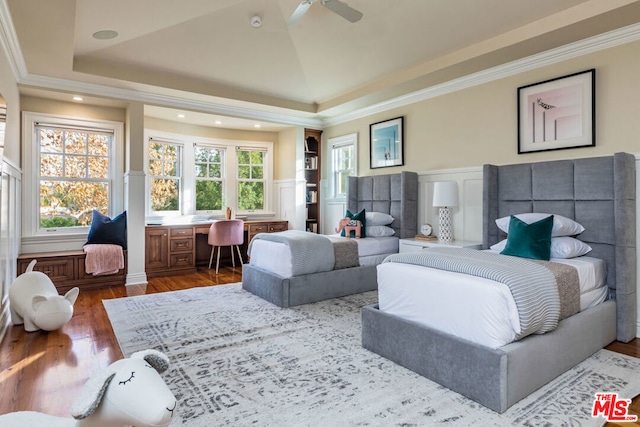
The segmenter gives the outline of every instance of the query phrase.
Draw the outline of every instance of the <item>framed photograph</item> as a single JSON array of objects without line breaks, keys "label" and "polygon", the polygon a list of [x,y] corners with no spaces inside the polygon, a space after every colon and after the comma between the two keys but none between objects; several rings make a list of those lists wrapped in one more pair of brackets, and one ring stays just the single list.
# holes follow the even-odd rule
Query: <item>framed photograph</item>
[{"label": "framed photograph", "polygon": [[581,147],[595,146],[595,69],[589,70],[550,80],[525,86],[518,88],[518,154],[543,151]]},{"label": "framed photograph", "polygon": [[370,125],[370,169],[396,166],[402,166],[404,163],[403,142],[403,116],[389,120],[376,123]]}]

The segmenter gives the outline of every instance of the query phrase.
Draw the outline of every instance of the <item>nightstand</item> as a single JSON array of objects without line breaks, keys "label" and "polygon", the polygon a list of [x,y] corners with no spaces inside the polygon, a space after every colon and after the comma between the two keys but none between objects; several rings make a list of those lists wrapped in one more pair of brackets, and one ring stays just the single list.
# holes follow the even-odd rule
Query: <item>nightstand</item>
[{"label": "nightstand", "polygon": [[430,241],[412,238],[399,239],[399,253],[413,252],[417,252],[430,247],[453,247],[475,249],[481,249],[483,245],[479,242],[458,240],[455,240],[449,243],[444,243],[437,240]]}]

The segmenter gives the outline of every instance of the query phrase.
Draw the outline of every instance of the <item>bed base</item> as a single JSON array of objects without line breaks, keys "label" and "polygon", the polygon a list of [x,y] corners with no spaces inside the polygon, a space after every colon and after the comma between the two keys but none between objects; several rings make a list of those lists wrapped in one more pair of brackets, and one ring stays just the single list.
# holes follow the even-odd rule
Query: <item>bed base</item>
[{"label": "bed base", "polygon": [[242,288],[276,305],[284,308],[296,306],[368,291],[377,290],[376,266],[361,266],[285,278],[249,264],[244,264],[242,272]]},{"label": "bed base", "polygon": [[616,339],[616,306],[614,301],[609,300],[595,307],[588,309],[562,321],[556,330],[546,334],[529,336],[519,341],[494,349],[462,339],[379,310],[377,305],[362,307],[362,343],[363,347],[471,399],[499,413],[506,411],[509,407],[601,349]]}]

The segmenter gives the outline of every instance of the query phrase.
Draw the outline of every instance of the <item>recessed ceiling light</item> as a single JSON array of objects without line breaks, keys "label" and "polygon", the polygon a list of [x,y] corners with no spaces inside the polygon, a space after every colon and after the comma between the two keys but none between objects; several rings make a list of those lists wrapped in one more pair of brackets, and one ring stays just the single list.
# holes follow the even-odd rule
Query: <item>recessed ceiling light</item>
[{"label": "recessed ceiling light", "polygon": [[216,125],[220,125],[223,123],[219,120],[216,120],[215,123]]},{"label": "recessed ceiling light", "polygon": [[92,35],[94,39],[101,40],[107,40],[115,38],[119,35],[117,31],[111,30],[102,30],[96,32]]},{"label": "recessed ceiling light", "polygon": [[260,128],[262,126],[259,124],[254,124],[255,129],[256,128]]},{"label": "recessed ceiling light", "polygon": [[178,114],[177,117],[180,118],[185,118],[185,115],[183,114]]},{"label": "recessed ceiling light", "polygon": [[73,99],[75,101],[83,101],[83,98],[79,96],[74,96]]}]

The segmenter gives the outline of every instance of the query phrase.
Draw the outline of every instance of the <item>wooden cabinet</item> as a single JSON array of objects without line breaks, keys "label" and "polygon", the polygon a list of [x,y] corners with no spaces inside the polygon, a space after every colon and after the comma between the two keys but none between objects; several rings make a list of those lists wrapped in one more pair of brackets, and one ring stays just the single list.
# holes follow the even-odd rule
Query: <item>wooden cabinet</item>
[{"label": "wooden cabinet", "polygon": [[245,239],[247,244],[251,241],[256,234],[263,233],[270,233],[288,230],[288,221],[276,221],[272,222],[268,222],[248,223],[245,227],[247,231],[247,239]]},{"label": "wooden cabinet", "polygon": [[306,230],[311,232],[320,233],[320,190],[321,168],[321,138],[322,130],[305,129],[305,151],[304,156],[305,160],[306,200]]},{"label": "wooden cabinet", "polygon": [[[160,225],[150,225],[145,227],[145,269],[148,277],[154,277],[178,274],[197,272],[197,265],[208,265],[211,248],[207,242],[207,235],[211,226],[200,224]],[[246,249],[251,239],[258,233],[267,233],[288,230],[288,221],[245,221],[244,225],[245,235],[245,242],[243,246],[243,257],[246,261]]]},{"label": "wooden cabinet", "polygon": [[77,285],[81,289],[97,288],[118,285],[124,285],[126,280],[126,269],[127,261],[126,250],[124,255],[125,261],[125,268],[115,274],[94,276],[85,272],[85,255],[82,250],[66,251],[43,253],[37,253],[21,254],[17,260],[17,271],[18,275],[24,273],[29,264],[34,259],[38,260],[33,271],[40,271],[46,274],[52,281],[59,292],[65,292]]},{"label": "wooden cabinet", "polygon": [[195,258],[195,246],[194,237],[195,233],[193,225],[179,226],[147,226],[145,232],[145,269],[148,277],[162,276],[172,274],[184,274],[196,271]]}]

